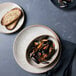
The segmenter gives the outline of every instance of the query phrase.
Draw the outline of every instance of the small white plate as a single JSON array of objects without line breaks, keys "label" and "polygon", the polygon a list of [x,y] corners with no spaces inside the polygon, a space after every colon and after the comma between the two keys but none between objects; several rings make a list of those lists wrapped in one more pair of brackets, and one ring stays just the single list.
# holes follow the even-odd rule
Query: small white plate
[{"label": "small white plate", "polygon": [[[51,69],[57,64],[58,60],[52,65],[51,64],[48,68],[48,66],[46,67],[40,68],[30,65],[27,60],[26,55],[27,49],[31,41],[37,37],[43,35],[49,35],[53,37],[58,40],[59,44],[60,42],[60,41],[58,37],[55,32],[51,29],[45,26],[41,25],[32,25],[22,30],[17,36],[14,42],[13,47],[13,53],[16,61],[19,65],[20,67],[29,72],[34,73],[42,73],[47,71]],[[57,57],[60,51],[59,49],[55,56],[53,60],[54,62]]]},{"label": "small white plate", "polygon": [[[0,33],[9,33],[7,34],[11,33],[16,32],[22,25],[24,21],[24,13],[21,7],[18,5],[14,3],[10,2],[7,2],[0,4]],[[1,20],[4,15],[9,11],[14,8],[16,8],[16,7],[21,9],[23,14],[18,23],[16,27],[12,30],[5,29],[7,28],[1,24]]]}]

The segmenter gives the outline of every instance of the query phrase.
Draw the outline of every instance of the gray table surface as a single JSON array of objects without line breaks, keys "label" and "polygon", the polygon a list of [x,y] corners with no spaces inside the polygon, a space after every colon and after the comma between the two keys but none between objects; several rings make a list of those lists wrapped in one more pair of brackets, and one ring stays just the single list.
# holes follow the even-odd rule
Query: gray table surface
[{"label": "gray table surface", "polygon": [[[7,2],[14,2],[18,4],[23,8],[25,12],[27,17],[24,24],[23,25],[24,28],[27,28],[25,27],[31,25],[36,24],[40,24],[49,26],[51,28],[57,32],[59,36],[63,39],[71,42],[75,44],[76,44],[76,10],[74,9],[75,10],[65,11],[61,10],[54,6],[50,1],[51,0],[0,0],[0,3]],[[11,35],[4,34],[0,34],[0,76],[36,76],[33,74],[31,74],[21,69],[16,63],[13,56],[13,42],[15,38],[20,31],[16,32],[18,33],[10,34]],[[73,63],[74,64],[73,67],[73,71],[72,76],[76,76],[76,72],[75,74],[76,68],[76,56]]]}]

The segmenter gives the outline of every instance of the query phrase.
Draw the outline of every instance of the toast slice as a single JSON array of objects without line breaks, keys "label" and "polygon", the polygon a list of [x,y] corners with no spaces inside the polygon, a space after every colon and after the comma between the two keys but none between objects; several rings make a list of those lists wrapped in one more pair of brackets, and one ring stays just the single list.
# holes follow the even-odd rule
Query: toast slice
[{"label": "toast slice", "polygon": [[[12,23],[14,24],[11,25],[15,25],[17,23],[13,21],[15,21],[21,17],[22,13],[21,9],[17,8],[14,8],[12,9],[5,14],[2,18],[1,23],[2,25],[7,26]],[[13,22],[14,22],[15,23],[13,23]]]},{"label": "toast slice", "polygon": [[9,25],[8,26],[4,26],[9,30],[13,30],[16,26],[19,20],[17,20],[15,21]]}]

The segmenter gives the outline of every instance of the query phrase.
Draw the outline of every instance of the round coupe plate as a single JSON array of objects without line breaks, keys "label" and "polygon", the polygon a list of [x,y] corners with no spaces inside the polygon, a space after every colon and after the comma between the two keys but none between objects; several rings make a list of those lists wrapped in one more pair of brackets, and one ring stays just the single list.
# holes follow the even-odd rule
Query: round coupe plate
[{"label": "round coupe plate", "polygon": [[56,39],[57,39],[57,40],[60,45],[60,41],[58,37],[55,32],[51,29],[45,26],[41,25],[32,25],[24,29],[19,33],[14,42],[13,49],[13,53],[16,61],[22,69],[23,69],[29,72],[34,73],[43,73],[53,68],[57,63],[59,59],[59,56],[58,58],[55,62],[55,58],[56,59],[58,55],[60,50],[58,50],[57,55],[53,58],[54,60],[53,59],[53,64],[49,64],[51,65],[46,67],[42,67],[40,68],[39,66],[39,68],[35,66],[31,65],[30,64],[27,60],[26,53],[27,55],[27,49],[31,41],[35,39],[35,38],[43,35],[47,35],[51,36]]},{"label": "round coupe plate", "polygon": [[[0,4],[0,33],[12,33],[17,31],[22,25],[24,21],[24,13],[21,7],[18,5],[14,3],[10,2],[7,2]],[[20,8],[21,9],[23,14],[16,26],[13,30],[10,30],[6,29],[6,27],[1,24],[1,20],[4,15],[9,11],[14,8]]]}]

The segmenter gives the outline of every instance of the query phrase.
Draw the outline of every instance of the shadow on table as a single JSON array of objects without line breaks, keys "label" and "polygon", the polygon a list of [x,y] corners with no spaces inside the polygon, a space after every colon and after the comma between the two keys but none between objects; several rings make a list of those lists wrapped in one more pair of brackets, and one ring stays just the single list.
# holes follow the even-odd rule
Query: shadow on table
[{"label": "shadow on table", "polygon": [[[62,40],[62,51],[60,59],[57,65],[51,70],[43,74],[37,74],[37,76],[71,76],[72,70],[72,64],[74,57],[76,53],[76,44],[73,43],[65,40]],[[36,76],[36,74],[33,74],[33,76]]]}]

